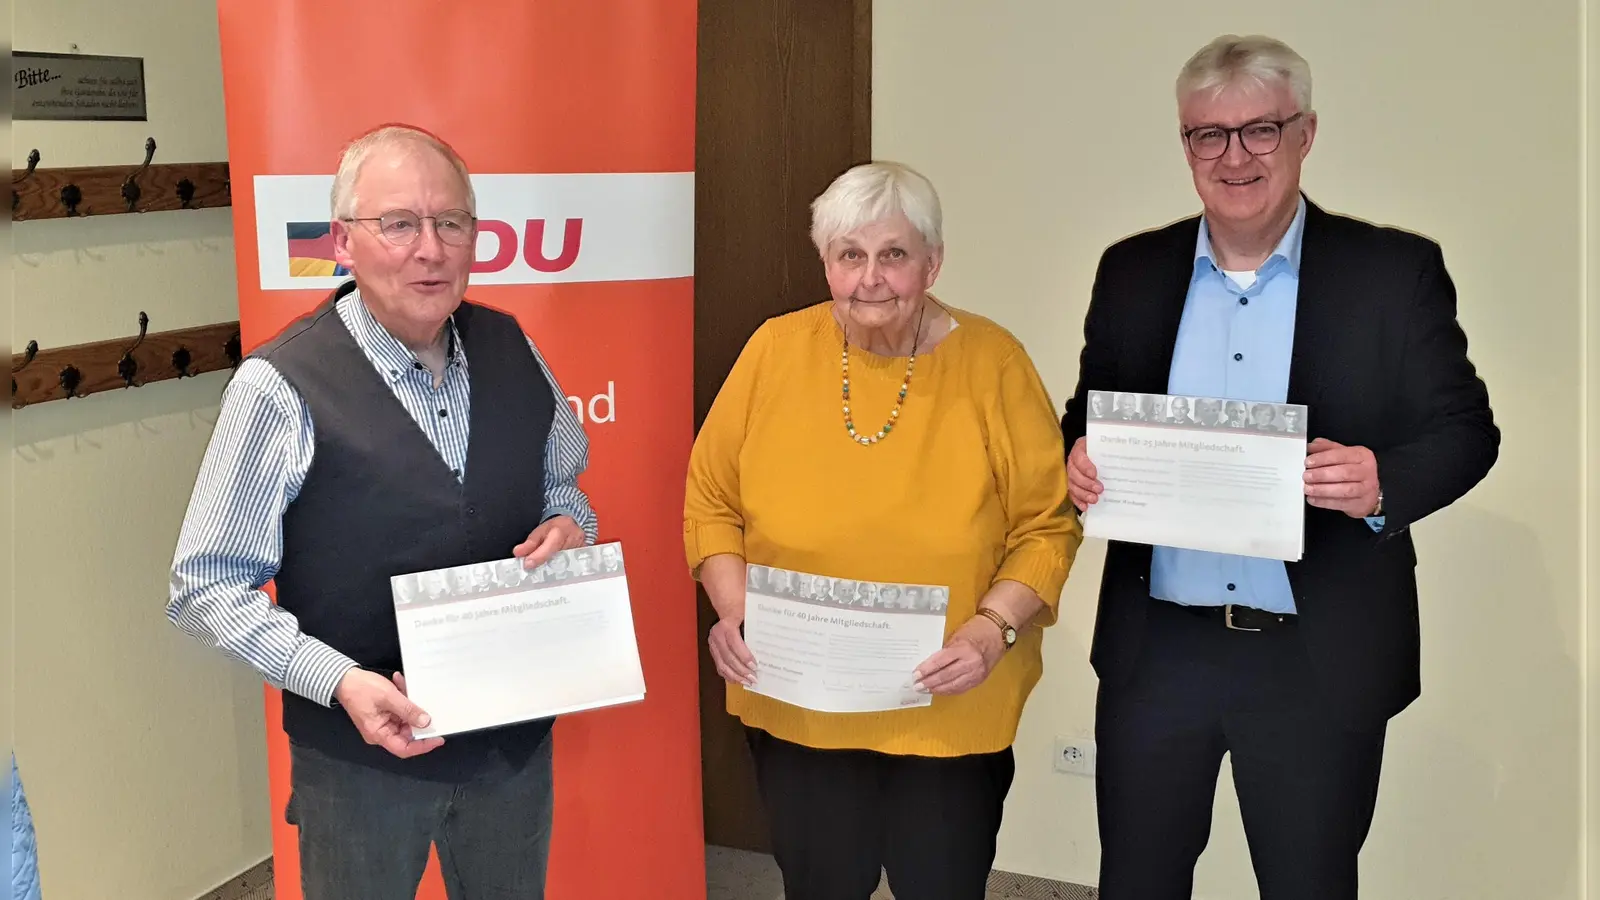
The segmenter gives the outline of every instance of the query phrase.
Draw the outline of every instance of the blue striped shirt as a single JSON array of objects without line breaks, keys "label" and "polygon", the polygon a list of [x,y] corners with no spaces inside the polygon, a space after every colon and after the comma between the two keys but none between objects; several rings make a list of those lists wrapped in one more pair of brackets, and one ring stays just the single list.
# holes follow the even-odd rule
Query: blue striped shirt
[{"label": "blue striped shirt", "polygon": [[[301,631],[296,617],[274,604],[261,588],[276,575],[282,555],[282,516],[299,492],[311,464],[315,442],[309,410],[289,383],[265,359],[251,357],[242,362],[224,393],[220,415],[200,469],[180,535],[171,572],[168,618],[184,632],[259,671],[268,683],[329,706],[340,678],[357,664],[346,655]],[[355,291],[340,300],[335,309],[355,341],[448,465],[463,480],[469,440],[469,364],[452,320],[450,324],[450,357],[438,388],[433,373],[375,319]],[[588,437],[532,339],[527,342],[556,396],[555,414],[545,453],[545,517],[568,515],[579,524],[591,544],[597,539],[597,518],[577,479],[588,463]]]}]

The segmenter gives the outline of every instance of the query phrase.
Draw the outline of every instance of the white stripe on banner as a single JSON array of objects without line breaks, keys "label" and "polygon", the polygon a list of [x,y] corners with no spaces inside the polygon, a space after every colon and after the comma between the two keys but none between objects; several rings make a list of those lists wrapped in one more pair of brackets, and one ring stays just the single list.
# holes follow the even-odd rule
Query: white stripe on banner
[{"label": "white stripe on banner", "polygon": [[[475,175],[472,180],[477,199],[480,228],[472,285],[628,281],[687,277],[693,274],[694,172],[679,173]],[[334,266],[328,227],[332,175],[262,175],[254,178],[261,289],[266,290],[330,289],[347,277]]]}]

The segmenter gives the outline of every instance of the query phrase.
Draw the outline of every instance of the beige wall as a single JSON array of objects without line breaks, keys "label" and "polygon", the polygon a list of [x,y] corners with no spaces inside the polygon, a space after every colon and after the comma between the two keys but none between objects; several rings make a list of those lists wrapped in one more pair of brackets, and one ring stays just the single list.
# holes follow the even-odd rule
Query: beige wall
[{"label": "beige wall", "polygon": [[[1363,860],[1364,897],[1385,900],[1432,898],[1572,898],[1581,896],[1585,641],[1583,495],[1585,354],[1592,390],[1600,340],[1582,310],[1582,38],[1580,4],[1564,0],[1503,0],[1459,6],[1417,0],[1158,2],[1083,4],[1041,0],[876,0],[874,12],[874,154],[917,165],[936,181],[945,203],[949,255],[939,288],[948,301],[991,315],[1023,337],[1059,405],[1074,387],[1082,321],[1095,264],[1105,245],[1131,232],[1193,213],[1198,209],[1177,139],[1172,80],[1185,57],[1222,30],[1268,32],[1294,44],[1312,63],[1322,128],[1307,167],[1307,190],[1324,207],[1423,231],[1441,242],[1460,293],[1460,314],[1505,433],[1501,462],[1487,481],[1458,504],[1417,527],[1424,627],[1424,696],[1393,724],[1377,820]],[[1031,701],[1018,742],[1019,770],[1001,840],[998,867],[1082,883],[1096,881],[1098,850],[1092,781],[1051,771],[1053,738],[1090,733],[1095,682],[1086,658],[1103,545],[1087,544],[1066,591],[1063,623],[1049,635],[1046,678]],[[1216,900],[1256,895],[1235,799],[1224,768],[1211,843],[1198,868],[1196,896]]]},{"label": "beige wall", "polygon": [[1584,230],[1587,240],[1584,248],[1586,339],[1584,408],[1587,420],[1584,460],[1586,467],[1586,516],[1585,569],[1587,622],[1587,692],[1584,757],[1587,762],[1586,800],[1587,898],[1600,898],[1600,416],[1594,409],[1600,398],[1600,2],[1585,0],[1584,61],[1588,81],[1584,107],[1586,136],[1583,158],[1587,161]]},{"label": "beige wall", "polygon": [[[9,399],[10,390],[8,380],[4,385],[8,402],[0,412],[0,749],[13,749],[14,671],[13,528],[12,479],[14,441]],[[12,235],[9,218],[0,223],[0,358],[9,361],[12,352],[9,337],[13,306],[12,280],[10,274],[13,264]],[[11,0],[0,0],[0,45],[10,46],[11,24]],[[0,146],[9,146],[11,124],[7,115],[0,123]]]},{"label": "beige wall", "polygon": [[[17,745],[38,824],[45,897],[183,900],[207,891],[270,854],[261,682],[182,637],[164,618],[168,566],[187,497],[216,414],[226,374],[219,373],[28,408],[15,413],[16,441]],[[18,223],[14,228],[16,309],[12,346],[37,338],[42,348],[132,335],[143,309],[153,332],[237,319],[230,211],[206,210]],[[173,0],[156,16],[148,4],[79,0],[16,0],[15,37],[19,49],[129,55],[146,58],[149,123],[16,123],[11,144],[13,161],[37,146],[44,166],[138,164],[146,136],[157,140],[156,162],[225,160],[226,150],[215,0]]]}]

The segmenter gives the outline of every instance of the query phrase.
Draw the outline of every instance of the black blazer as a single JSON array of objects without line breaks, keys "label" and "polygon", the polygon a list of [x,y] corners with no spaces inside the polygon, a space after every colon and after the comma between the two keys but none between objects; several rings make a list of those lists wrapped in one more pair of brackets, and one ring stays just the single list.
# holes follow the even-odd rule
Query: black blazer
[{"label": "black blazer", "polygon": [[[1417,235],[1328,213],[1308,201],[1287,401],[1309,406],[1309,436],[1371,448],[1377,459],[1386,523],[1381,532],[1343,513],[1306,506],[1304,557],[1286,566],[1310,660],[1333,708],[1356,727],[1375,727],[1408,706],[1420,693],[1419,626],[1412,524],[1454,502],[1484,478],[1497,458],[1500,433],[1494,422],[1485,386],[1469,359],[1466,335],[1456,321],[1456,293],[1437,243]],[[1192,271],[1199,217],[1118,241],[1102,255],[1092,291],[1077,386],[1061,424],[1068,451],[1084,433],[1088,390],[1164,393]],[[1113,684],[1131,673],[1139,651],[1149,596],[1150,546],[1112,542],[1106,556],[1090,660],[1104,684]]]}]

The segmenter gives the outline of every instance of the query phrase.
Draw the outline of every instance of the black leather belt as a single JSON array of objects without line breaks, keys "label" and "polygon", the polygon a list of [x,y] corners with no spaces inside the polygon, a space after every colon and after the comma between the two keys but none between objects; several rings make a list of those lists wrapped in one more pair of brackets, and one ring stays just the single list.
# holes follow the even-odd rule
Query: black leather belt
[{"label": "black leather belt", "polygon": [[1220,606],[1194,606],[1166,603],[1192,615],[1217,621],[1227,629],[1248,632],[1263,632],[1294,625],[1298,616],[1270,612],[1250,607],[1231,604]]}]

